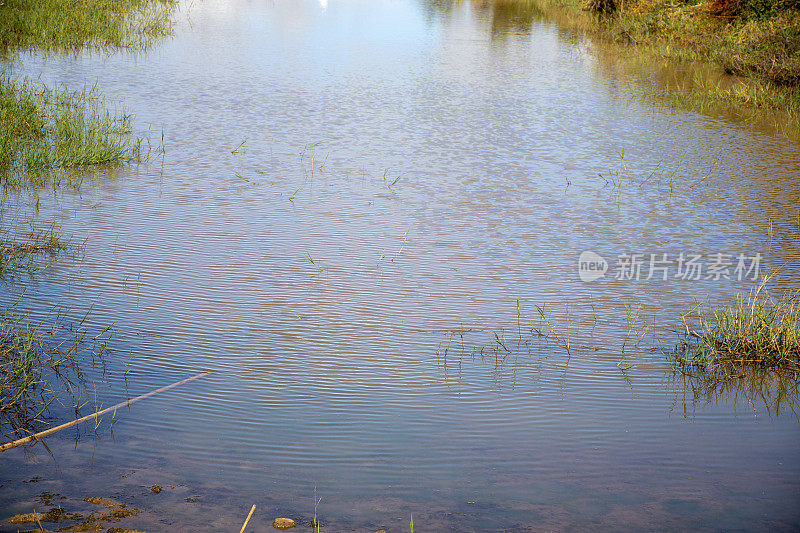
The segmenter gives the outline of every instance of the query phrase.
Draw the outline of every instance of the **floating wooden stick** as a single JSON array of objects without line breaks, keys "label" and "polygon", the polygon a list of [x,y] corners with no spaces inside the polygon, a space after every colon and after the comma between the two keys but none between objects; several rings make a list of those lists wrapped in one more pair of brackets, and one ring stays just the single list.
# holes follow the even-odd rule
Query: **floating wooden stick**
[{"label": "floating wooden stick", "polygon": [[256,508],[256,505],[254,504],[251,509],[240,531],[240,533],[244,533],[246,527],[253,513]]},{"label": "floating wooden stick", "polygon": [[0,445],[0,452],[22,445],[49,435],[58,431],[75,425],[79,423],[99,416],[110,411],[123,407],[140,400],[181,385],[209,374],[209,372],[205,372],[150,392],[132,399],[122,402],[89,415],[80,418],[23,438],[18,440]]}]

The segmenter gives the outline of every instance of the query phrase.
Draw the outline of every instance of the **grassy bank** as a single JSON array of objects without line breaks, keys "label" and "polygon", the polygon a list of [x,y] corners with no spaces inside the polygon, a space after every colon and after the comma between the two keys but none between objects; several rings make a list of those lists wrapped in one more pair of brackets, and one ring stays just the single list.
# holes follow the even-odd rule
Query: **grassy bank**
[{"label": "grassy bank", "polygon": [[175,4],[174,0],[4,0],[0,5],[0,50],[18,47],[52,51],[74,51],[87,46],[103,49],[128,48],[144,48],[156,37],[167,35],[171,32],[171,13]]},{"label": "grassy bank", "polygon": [[675,63],[696,62],[712,65],[717,71],[738,75],[724,83],[693,83],[674,89],[673,101],[692,107],[705,107],[713,103],[735,105],[739,108],[752,108],[782,111],[795,118],[800,118],[800,1],[794,0],[532,0],[561,24],[580,29],[614,48],[626,58],[642,55],[667,59]]},{"label": "grassy bank", "polygon": [[[50,88],[23,80],[13,80],[7,71],[0,76],[0,184],[4,199],[20,194],[21,189],[33,190],[29,200],[22,196],[22,203],[30,203],[31,212],[38,213],[38,190],[43,187],[75,186],[81,183],[85,168],[142,161],[142,140],[131,136],[132,116],[108,112],[97,89],[78,91]],[[54,401],[69,401],[68,407],[77,407],[75,395],[80,393],[81,363],[105,352],[104,335],[88,338],[80,323],[63,325],[59,316],[34,326],[12,306],[0,315],[0,437],[4,440],[25,436],[41,424]],[[86,48],[107,50],[144,48],[156,38],[171,33],[175,0],[0,0],[0,57],[8,57],[16,51],[73,52]],[[37,229],[34,217],[12,217],[0,206],[0,283],[16,283],[19,273],[33,274],[42,264],[53,260],[70,247],[59,235],[59,229],[54,225],[48,230]]]}]

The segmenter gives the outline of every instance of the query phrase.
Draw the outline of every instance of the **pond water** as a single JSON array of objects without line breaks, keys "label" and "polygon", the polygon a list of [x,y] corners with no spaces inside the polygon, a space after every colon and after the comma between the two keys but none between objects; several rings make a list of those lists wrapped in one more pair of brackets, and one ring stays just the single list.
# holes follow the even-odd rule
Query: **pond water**
[{"label": "pond water", "polygon": [[[74,89],[97,84],[111,104],[125,109],[154,144],[150,164],[93,171],[80,190],[41,195],[40,218],[62,223],[64,233],[86,243],[83,255],[61,259],[33,280],[4,284],[1,299],[35,316],[89,314],[91,327],[115,326],[104,371],[91,372],[91,405],[109,405],[207,370],[211,375],[134,404],[76,442],[70,430],[47,439],[50,449],[10,450],[0,458],[0,518],[27,511],[39,490],[126,494],[180,530],[211,531],[239,527],[252,502],[261,528],[279,514],[310,519],[316,490],[323,529],[342,531],[406,530],[412,513],[418,531],[466,531],[700,529],[800,529],[800,426],[794,393],[780,403],[735,391],[706,398],[672,377],[663,352],[695,299],[723,303],[753,286],[755,256],[761,274],[780,267],[773,289],[796,285],[800,277],[800,144],[753,123],[671,109],[644,95],[658,90],[658,69],[630,73],[608,66],[586,38],[560,28],[527,4],[406,0],[210,0],[181,4],[175,34],[145,52],[45,57],[30,53],[13,57],[14,73]],[[586,283],[579,276],[579,256],[590,250],[609,265],[605,277]],[[699,256],[700,279],[677,263],[681,256]],[[146,496],[152,483],[178,486],[153,500]],[[624,268],[632,253],[641,264],[638,273]]]}]

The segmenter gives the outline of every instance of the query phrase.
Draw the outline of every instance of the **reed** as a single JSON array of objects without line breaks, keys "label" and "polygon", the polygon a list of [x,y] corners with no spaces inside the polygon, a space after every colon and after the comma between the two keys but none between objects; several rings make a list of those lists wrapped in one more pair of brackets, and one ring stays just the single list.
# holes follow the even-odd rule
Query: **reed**
[{"label": "reed", "polygon": [[[33,227],[24,235],[18,227],[7,227],[0,213],[0,280],[8,281],[16,278],[24,272],[32,276],[46,261],[54,259],[61,253],[79,251],[81,247],[62,237],[60,228],[52,224],[48,229],[38,229]],[[33,226],[33,222],[29,221],[29,225]]]}]

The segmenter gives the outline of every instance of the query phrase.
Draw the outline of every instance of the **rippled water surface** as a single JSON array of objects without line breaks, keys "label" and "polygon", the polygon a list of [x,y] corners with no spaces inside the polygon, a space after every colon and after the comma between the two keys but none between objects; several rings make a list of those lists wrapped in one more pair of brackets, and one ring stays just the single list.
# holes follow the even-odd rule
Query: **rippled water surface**
[{"label": "rippled water surface", "polygon": [[[1,458],[3,517],[19,511],[39,488],[18,481],[41,474],[50,488],[73,485],[138,494],[151,483],[192,487],[198,500],[163,511],[188,530],[234,530],[253,502],[262,522],[280,513],[310,519],[316,490],[321,518],[330,530],[404,530],[412,512],[419,531],[611,529],[800,529],[800,433],[794,397],[780,404],[733,391],[707,399],[673,378],[658,345],[668,343],[694,299],[724,302],[755,283],[736,274],[737,257],[763,254],[761,269],[781,267],[777,288],[799,282],[800,144],[748,124],[666,108],[650,97],[653,88],[602,63],[587,40],[556,26],[537,12],[503,3],[408,1],[209,0],[181,5],[175,36],[138,55],[84,53],[74,57],[17,56],[14,73],[73,88],[97,84],[110,103],[132,113],[157,155],[146,165],[95,171],[79,190],[41,197],[41,212],[85,244],[85,254],[60,260],[31,283],[4,284],[1,298],[37,315],[60,309],[74,318],[89,312],[92,328],[115,324],[106,371],[93,376],[92,403],[108,405],[207,370],[211,375],[135,404],[98,428],[99,439],[63,434],[47,440],[52,452],[13,450]],[[731,255],[726,274],[679,280],[676,263],[648,278],[651,254],[673,260],[681,254],[699,254],[706,269],[715,253]],[[591,250],[609,262],[606,276],[589,284],[579,278],[578,257]],[[616,279],[622,254],[645,254],[639,279]]]}]

